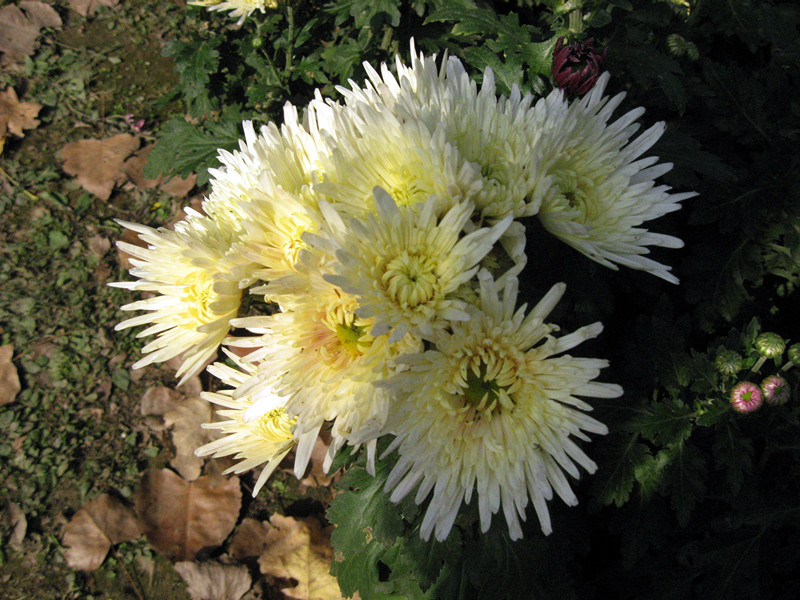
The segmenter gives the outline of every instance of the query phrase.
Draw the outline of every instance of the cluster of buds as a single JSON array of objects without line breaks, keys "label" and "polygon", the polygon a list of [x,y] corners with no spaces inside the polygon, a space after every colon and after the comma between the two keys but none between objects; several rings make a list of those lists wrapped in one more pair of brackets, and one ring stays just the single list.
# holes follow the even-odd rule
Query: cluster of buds
[{"label": "cluster of buds", "polygon": [[[790,400],[791,393],[788,381],[781,374],[774,374],[763,379],[760,385],[745,380],[738,383],[731,389],[730,400],[733,409],[741,413],[750,413],[761,407],[764,403],[774,406],[786,404]],[[779,359],[786,349],[786,341],[778,334],[766,332],[759,335],[754,342],[759,356],[748,374],[752,375],[758,372],[767,359]],[[725,376],[735,376],[743,367],[743,359],[738,353],[722,348],[717,355],[715,363],[718,372]],[[789,349],[787,363],[780,369],[784,372],[800,362],[800,344],[794,344]]]}]

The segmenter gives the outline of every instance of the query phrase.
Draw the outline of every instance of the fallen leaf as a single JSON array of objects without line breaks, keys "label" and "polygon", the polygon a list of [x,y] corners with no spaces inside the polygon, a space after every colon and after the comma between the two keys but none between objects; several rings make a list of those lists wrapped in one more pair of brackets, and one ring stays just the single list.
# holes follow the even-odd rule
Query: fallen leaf
[{"label": "fallen leaf", "polygon": [[212,421],[214,414],[211,403],[199,397],[180,399],[163,416],[165,425],[172,428],[172,438],[176,454],[169,464],[185,479],[191,481],[196,479],[200,476],[204,460],[193,453],[196,449],[214,439],[213,431],[203,429],[201,425]]},{"label": "fallen leaf", "polygon": [[17,370],[12,361],[13,355],[13,345],[9,344],[0,346],[0,406],[13,402],[21,389],[21,386]]},{"label": "fallen leaf", "polygon": [[182,398],[182,394],[166,386],[154,386],[147,389],[141,399],[140,404],[140,411],[143,417],[158,417],[157,419],[147,420],[148,426],[157,431],[161,431],[166,428],[162,418],[164,414],[172,409]]},{"label": "fallen leaf", "polygon": [[61,151],[61,157],[64,162],[63,170],[68,174],[76,176],[77,182],[86,190],[103,200],[108,200],[115,186],[125,181],[127,177],[124,171],[124,161],[138,148],[140,141],[139,137],[128,134],[120,134],[103,140],[87,139],[67,144]]},{"label": "fallen leaf", "polygon": [[67,563],[71,568],[90,571],[98,568],[104,560],[111,546],[119,543],[137,538],[141,533],[141,527],[133,510],[116,497],[108,494],[102,494],[79,509],[68,523],[64,526],[62,540],[66,548],[62,551]]},{"label": "fallen leaf", "polygon": [[9,520],[9,524],[12,532],[9,538],[9,545],[13,548],[19,550],[21,547],[27,532],[27,518],[20,506],[13,502],[7,501],[5,505]]},{"label": "fallen leaf", "polygon": [[143,476],[136,499],[137,510],[141,518],[145,534],[153,547],[160,552],[175,560],[192,560],[201,549],[220,546],[234,528],[241,505],[241,493],[238,477],[230,477],[224,484],[212,487],[210,479],[204,476],[192,482],[187,482],[169,469],[147,470]]},{"label": "fallen leaf", "polygon": [[105,6],[111,8],[115,8],[118,4],[119,0],[66,0],[70,7],[84,17],[89,16],[94,14],[100,6]]},{"label": "fallen leaf", "polygon": [[24,102],[19,101],[17,94],[13,87],[9,87],[0,94],[0,138],[4,138],[7,131],[19,137],[24,137],[23,130],[36,128],[39,124],[39,120],[35,119],[42,107],[40,103]]},{"label": "fallen leaf", "polygon": [[273,528],[269,522],[261,522],[255,519],[249,518],[245,518],[239,525],[234,532],[228,547],[228,552],[233,559],[239,561],[243,559],[257,557],[261,555],[269,544],[269,534]]},{"label": "fallen leaf", "polygon": [[242,596],[248,592],[253,582],[245,566],[224,565],[214,562],[197,563],[193,562],[179,562],[174,565],[176,570],[187,585],[192,600],[240,600]]},{"label": "fallen leaf", "polygon": [[273,529],[268,536],[269,545],[258,561],[261,573],[284,579],[293,579],[299,582],[295,586],[280,589],[288,600],[341,600],[342,596],[337,581],[329,572],[333,558],[333,550],[329,538],[313,517],[300,520],[275,514],[269,519]]},{"label": "fallen leaf", "polygon": [[97,258],[103,258],[110,249],[111,245],[109,238],[99,235],[93,235],[88,241],[87,245],[91,254]]},{"label": "fallen leaf", "polygon": [[187,178],[173,177],[168,180],[162,176],[157,179],[148,179],[144,177],[143,170],[148,161],[148,157],[155,144],[151,144],[140,149],[125,161],[124,169],[126,174],[133,184],[142,189],[148,189],[156,187],[169,194],[183,199],[196,184],[196,175],[192,174]]},{"label": "fallen leaf", "polygon": [[15,66],[24,62],[25,58],[33,54],[38,46],[39,31],[43,27],[61,28],[62,22],[57,12],[50,6],[42,2],[30,0],[24,0],[18,7],[13,4],[9,4],[0,9],[0,52],[2,56],[0,60],[0,66]]}]

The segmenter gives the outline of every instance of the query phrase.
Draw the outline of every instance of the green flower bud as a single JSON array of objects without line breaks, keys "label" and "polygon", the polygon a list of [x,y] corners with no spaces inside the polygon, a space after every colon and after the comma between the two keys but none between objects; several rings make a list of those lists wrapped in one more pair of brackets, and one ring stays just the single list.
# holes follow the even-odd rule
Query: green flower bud
[{"label": "green flower bud", "polygon": [[766,332],[758,336],[755,341],[756,348],[761,355],[766,358],[775,358],[781,355],[785,349],[786,343],[784,339],[776,333]]},{"label": "green flower bud", "polygon": [[251,39],[251,46],[256,49],[262,47],[264,43],[264,39],[262,36],[258,35]]},{"label": "green flower bud", "polygon": [[796,343],[789,347],[788,352],[788,360],[792,363],[800,363],[800,343]]},{"label": "green flower bud", "polygon": [[743,363],[742,356],[736,352],[722,348],[719,351],[716,357],[715,365],[718,372],[724,375],[734,375],[742,369]]}]

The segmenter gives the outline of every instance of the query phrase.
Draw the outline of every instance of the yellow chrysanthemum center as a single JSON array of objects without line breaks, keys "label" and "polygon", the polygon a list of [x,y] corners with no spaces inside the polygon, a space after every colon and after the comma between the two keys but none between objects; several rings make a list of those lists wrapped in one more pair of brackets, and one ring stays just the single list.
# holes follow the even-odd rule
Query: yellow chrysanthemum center
[{"label": "yellow chrysanthemum center", "polygon": [[373,338],[367,333],[368,325],[353,314],[356,307],[355,302],[332,302],[327,307],[323,319],[324,325],[330,333],[325,336],[328,340],[321,348],[322,354],[330,365],[335,365],[341,368],[345,367],[353,360],[363,355],[372,344]]},{"label": "yellow chrysanthemum center", "polygon": [[356,358],[362,354],[362,345],[360,341],[364,334],[364,328],[352,323],[350,325],[338,324],[335,329],[336,335],[342,347],[352,358]]},{"label": "yellow chrysanthemum center", "polygon": [[300,251],[308,247],[302,240],[302,234],[306,231],[304,227],[300,226],[295,228],[290,236],[288,237],[283,245],[283,250],[287,264],[293,265],[297,262]]},{"label": "yellow chrysanthemum center", "polygon": [[186,310],[192,322],[185,324],[193,329],[199,324],[205,324],[215,320],[215,315],[210,309],[210,305],[216,298],[213,279],[208,274],[198,271],[188,276],[181,282],[183,286],[183,294],[181,298],[182,302],[187,306]]},{"label": "yellow chrysanthemum center", "polygon": [[450,396],[450,408],[453,412],[462,414],[467,424],[483,419],[489,420],[516,405],[513,395],[522,386],[518,371],[523,358],[515,348],[487,337],[472,343],[466,341],[463,347],[457,350],[454,357],[458,366],[445,390]]},{"label": "yellow chrysanthemum center", "polygon": [[398,206],[411,206],[427,199],[433,192],[430,186],[419,178],[408,166],[402,166],[396,172],[397,177],[396,181],[395,185],[389,185],[387,190]]},{"label": "yellow chrysanthemum center", "polygon": [[266,413],[259,418],[256,425],[256,432],[266,441],[280,441],[292,438],[292,429],[297,419],[286,414],[285,409],[281,407],[272,410]]},{"label": "yellow chrysanthemum center", "polygon": [[402,307],[415,307],[430,300],[435,296],[437,277],[434,271],[436,263],[430,256],[414,253],[404,250],[401,254],[390,261],[386,266],[381,279],[388,295]]}]

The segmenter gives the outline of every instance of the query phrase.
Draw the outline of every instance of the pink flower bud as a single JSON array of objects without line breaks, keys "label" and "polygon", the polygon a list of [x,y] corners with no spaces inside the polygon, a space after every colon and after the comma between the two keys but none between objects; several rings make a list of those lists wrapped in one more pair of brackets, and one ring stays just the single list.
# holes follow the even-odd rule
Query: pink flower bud
[{"label": "pink flower bud", "polygon": [[767,404],[776,406],[785,404],[790,398],[790,389],[787,380],[778,375],[773,375],[764,379],[761,384],[761,389],[765,400]]},{"label": "pink flower bud", "polygon": [[743,381],[734,386],[731,392],[730,399],[732,407],[738,412],[743,413],[749,413],[754,411],[762,405],[763,401],[763,395],[759,386],[753,383],[747,381]]},{"label": "pink flower bud", "polygon": [[552,72],[555,84],[560,88],[571,94],[578,96],[585,94],[595,85],[602,71],[603,64],[607,53],[607,48],[600,52],[595,49],[593,38],[579,44],[563,45],[564,37],[562,36],[557,41],[553,55]]}]

